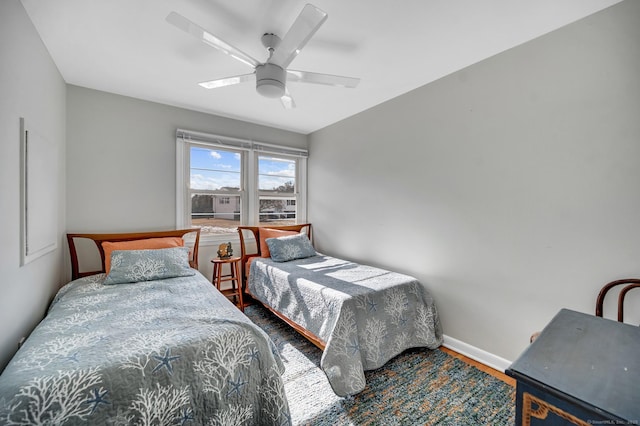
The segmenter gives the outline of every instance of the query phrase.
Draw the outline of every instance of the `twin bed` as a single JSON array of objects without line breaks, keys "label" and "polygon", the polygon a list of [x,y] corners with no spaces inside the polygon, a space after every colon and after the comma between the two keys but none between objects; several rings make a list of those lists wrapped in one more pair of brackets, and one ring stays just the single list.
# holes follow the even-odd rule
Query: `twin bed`
[{"label": "twin bed", "polygon": [[[152,251],[171,254],[163,257],[149,254],[149,250],[112,251],[110,275],[116,283],[108,284],[105,275],[104,241],[119,242],[166,238],[173,239],[195,230],[139,234],[72,234],[69,240],[74,280],[60,289],[53,301],[44,320],[38,325],[0,376],[0,425],[66,424],[169,425],[287,424],[290,418],[282,380],[283,364],[271,340],[218,291],[196,269],[198,244],[191,248],[169,247]],[[95,241],[102,256],[101,271],[79,272],[74,240],[86,237]]]},{"label": "twin bed", "polygon": [[[357,394],[366,387],[364,371],[378,368],[406,349],[417,347],[438,348],[442,343],[442,330],[434,301],[427,289],[413,277],[351,262],[317,253],[310,244],[311,224],[302,224],[269,228],[259,227],[239,227],[243,273],[246,291],[250,296],[293,327],[322,350],[321,366],[336,394],[342,396]],[[251,242],[255,242],[255,250],[248,249]]]},{"label": "twin bed", "polygon": [[[0,376],[0,424],[211,424],[286,424],[291,421],[282,379],[283,363],[271,340],[197,271],[199,230],[188,230],[127,234],[68,234],[73,280],[58,291],[45,317]],[[437,348],[442,342],[442,333],[435,305],[428,291],[412,277],[345,261],[316,253],[310,242],[310,224],[271,228],[239,227],[245,291],[323,350],[321,365],[335,393],[342,396],[356,394],[366,387],[363,371],[378,368],[404,350],[413,347]],[[80,272],[75,240],[83,237],[94,241],[102,261],[100,270]],[[195,233],[195,244],[189,249],[179,244],[186,233]],[[251,233],[257,246],[253,252],[249,249]],[[161,239],[168,239],[158,247],[154,244]]]}]

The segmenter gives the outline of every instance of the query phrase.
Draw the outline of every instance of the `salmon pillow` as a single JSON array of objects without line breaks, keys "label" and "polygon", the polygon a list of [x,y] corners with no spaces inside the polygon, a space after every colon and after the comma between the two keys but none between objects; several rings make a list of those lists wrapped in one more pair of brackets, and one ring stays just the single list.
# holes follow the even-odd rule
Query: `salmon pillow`
[{"label": "salmon pillow", "polygon": [[279,238],[277,237],[296,235],[300,232],[292,231],[287,231],[269,228],[260,228],[259,233],[260,245],[260,249],[261,257],[267,258],[271,257],[270,254],[269,248],[266,242],[266,238]]},{"label": "salmon pillow", "polygon": [[184,247],[184,240],[179,237],[163,237],[161,238],[153,238],[129,241],[111,242],[104,241],[102,244],[105,256],[105,273],[109,275],[111,262],[111,255],[113,250],[134,250],[159,249],[177,247]]}]

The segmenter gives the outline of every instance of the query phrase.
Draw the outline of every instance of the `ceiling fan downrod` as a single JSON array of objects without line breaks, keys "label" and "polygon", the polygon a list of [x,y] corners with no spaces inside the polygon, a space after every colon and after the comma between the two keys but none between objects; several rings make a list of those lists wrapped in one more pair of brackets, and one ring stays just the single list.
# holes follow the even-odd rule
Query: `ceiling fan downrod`
[{"label": "ceiling fan downrod", "polygon": [[256,75],[256,91],[263,96],[270,98],[280,98],[285,94],[286,80],[286,71],[281,67],[269,62],[275,50],[281,41],[280,37],[272,33],[264,33],[261,38],[262,45],[269,51],[269,57],[264,64],[257,65],[255,69]]}]

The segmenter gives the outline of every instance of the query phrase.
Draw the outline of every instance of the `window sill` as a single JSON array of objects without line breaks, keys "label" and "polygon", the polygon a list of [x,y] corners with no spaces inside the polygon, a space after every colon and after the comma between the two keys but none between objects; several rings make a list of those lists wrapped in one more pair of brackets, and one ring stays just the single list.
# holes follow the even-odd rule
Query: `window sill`
[{"label": "window sill", "polygon": [[[239,237],[237,233],[231,233],[227,234],[210,234],[206,235],[200,234],[199,247],[217,247],[221,244],[231,242],[232,245],[239,246]],[[184,243],[190,244],[194,244],[194,237],[187,236]]]},{"label": "window sill", "polygon": [[200,235],[200,245],[205,247],[210,246],[214,246],[216,247],[222,244],[230,242],[235,246],[239,246],[239,237],[237,233],[230,234],[208,235]]}]

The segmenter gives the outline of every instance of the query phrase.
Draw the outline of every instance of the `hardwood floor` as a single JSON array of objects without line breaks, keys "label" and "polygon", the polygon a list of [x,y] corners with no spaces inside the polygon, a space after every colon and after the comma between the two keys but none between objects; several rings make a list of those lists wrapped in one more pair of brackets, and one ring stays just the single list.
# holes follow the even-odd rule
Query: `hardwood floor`
[{"label": "hardwood floor", "polygon": [[510,385],[515,387],[516,383],[515,379],[512,378],[500,371],[496,370],[481,363],[443,346],[442,345],[439,349],[446,353],[463,361],[464,362],[473,366],[484,372],[493,376],[500,380],[501,380]]}]

